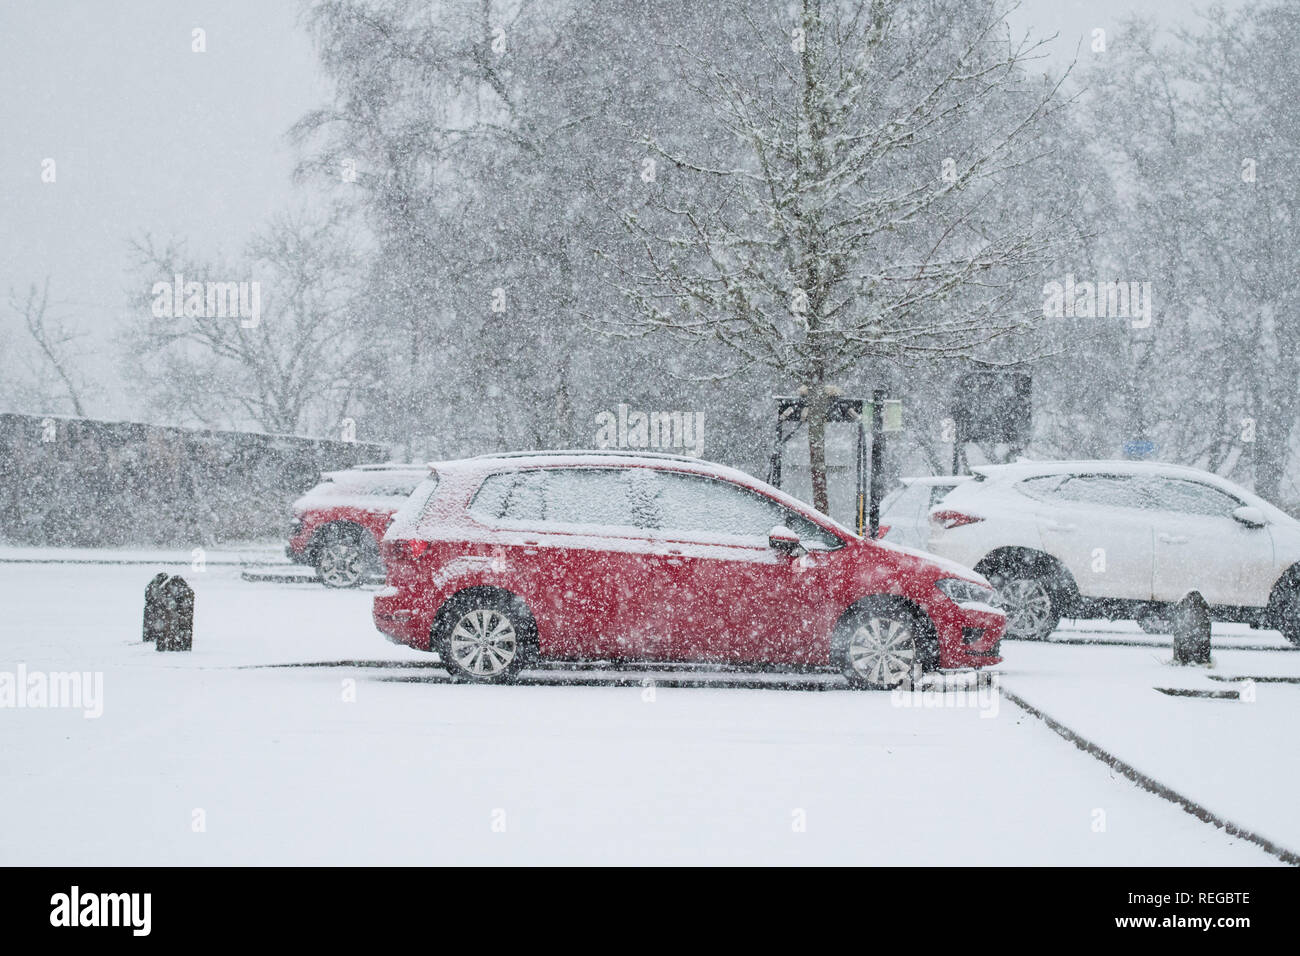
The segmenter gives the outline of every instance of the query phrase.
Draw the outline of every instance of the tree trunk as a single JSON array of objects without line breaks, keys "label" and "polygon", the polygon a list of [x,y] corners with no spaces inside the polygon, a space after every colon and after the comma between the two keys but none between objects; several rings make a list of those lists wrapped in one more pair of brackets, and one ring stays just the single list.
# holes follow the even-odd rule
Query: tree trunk
[{"label": "tree trunk", "polygon": [[807,418],[810,476],[814,508],[825,514],[829,513],[826,462],[826,427],[828,415],[829,399],[821,372],[809,387],[807,398]]}]

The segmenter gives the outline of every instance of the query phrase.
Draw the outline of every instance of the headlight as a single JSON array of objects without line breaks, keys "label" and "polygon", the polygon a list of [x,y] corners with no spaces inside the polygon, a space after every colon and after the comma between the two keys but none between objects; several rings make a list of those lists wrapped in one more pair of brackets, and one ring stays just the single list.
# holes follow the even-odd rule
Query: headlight
[{"label": "headlight", "polygon": [[996,607],[996,595],[994,590],[964,579],[954,578],[944,578],[935,582],[935,586],[950,599],[958,604],[980,603]]}]

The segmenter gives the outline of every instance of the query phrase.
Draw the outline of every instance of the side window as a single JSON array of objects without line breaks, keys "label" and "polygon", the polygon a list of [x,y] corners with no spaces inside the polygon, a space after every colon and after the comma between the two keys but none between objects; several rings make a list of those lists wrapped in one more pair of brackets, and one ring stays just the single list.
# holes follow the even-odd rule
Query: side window
[{"label": "side window", "polygon": [[1022,480],[1013,487],[1027,496],[1041,500],[1053,500],[1058,487],[1067,479],[1060,475],[1050,475],[1029,478]]},{"label": "side window", "polygon": [[665,530],[713,536],[745,538],[766,541],[767,534],[775,525],[785,525],[807,543],[828,548],[838,547],[842,541],[801,515],[758,493],[724,480],[676,472],[658,472],[662,485],[658,500],[661,525]]},{"label": "side window", "polygon": [[1231,517],[1233,511],[1242,505],[1238,499],[1216,488],[1191,480],[1155,477],[1146,481],[1146,487],[1151,499],[1151,506],[1160,510],[1208,516]]},{"label": "side window", "polygon": [[1069,477],[1051,494],[1054,500],[1073,503],[1111,507],[1134,508],[1144,508],[1148,507],[1138,482],[1126,476],[1086,475]]},{"label": "side window", "polygon": [[632,508],[629,499],[629,476],[626,471],[618,469],[558,469],[547,471],[544,495],[544,523],[592,526],[611,526],[627,528],[634,525]]},{"label": "side window", "polygon": [[540,525],[631,528],[637,525],[632,498],[632,482],[627,470],[602,468],[571,468],[530,470],[492,475],[485,479],[470,506],[470,511],[480,517],[511,522],[526,522]]},{"label": "side window", "polygon": [[491,475],[483,481],[470,506],[470,511],[481,518],[540,522],[545,516],[544,485],[545,473],[540,471],[522,471]]}]

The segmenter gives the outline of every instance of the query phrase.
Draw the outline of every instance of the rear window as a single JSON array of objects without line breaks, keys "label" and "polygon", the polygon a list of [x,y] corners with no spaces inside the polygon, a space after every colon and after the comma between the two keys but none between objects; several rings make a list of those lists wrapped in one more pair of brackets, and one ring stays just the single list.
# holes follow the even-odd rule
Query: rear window
[{"label": "rear window", "polygon": [[929,506],[933,507],[941,502],[956,486],[955,482],[954,484],[936,484],[931,487],[929,502]]},{"label": "rear window", "polygon": [[435,473],[419,482],[393,517],[392,524],[407,527],[420,522],[427,516],[431,508],[435,492],[438,486],[438,478]]}]

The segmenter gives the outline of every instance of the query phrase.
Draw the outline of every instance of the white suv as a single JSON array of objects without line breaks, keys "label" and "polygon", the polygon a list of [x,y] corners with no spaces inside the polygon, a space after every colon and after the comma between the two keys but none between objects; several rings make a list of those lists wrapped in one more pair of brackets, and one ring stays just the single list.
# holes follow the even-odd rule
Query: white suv
[{"label": "white suv", "polygon": [[920,550],[926,550],[929,536],[929,513],[957,485],[971,480],[969,476],[952,476],[901,477],[902,486],[885,496],[880,507],[881,538],[886,538],[889,542]]},{"label": "white suv", "polygon": [[1007,636],[1035,639],[1049,635],[1063,616],[1135,619],[1149,629],[1159,629],[1171,605],[1198,593],[1213,618],[1280,630],[1287,639],[1300,646],[1300,523],[1259,497],[1216,475],[1188,467],[1123,461],[1031,462],[973,468],[975,480],[959,484],[931,511],[928,550],[977,569],[998,588],[1009,617]]}]

